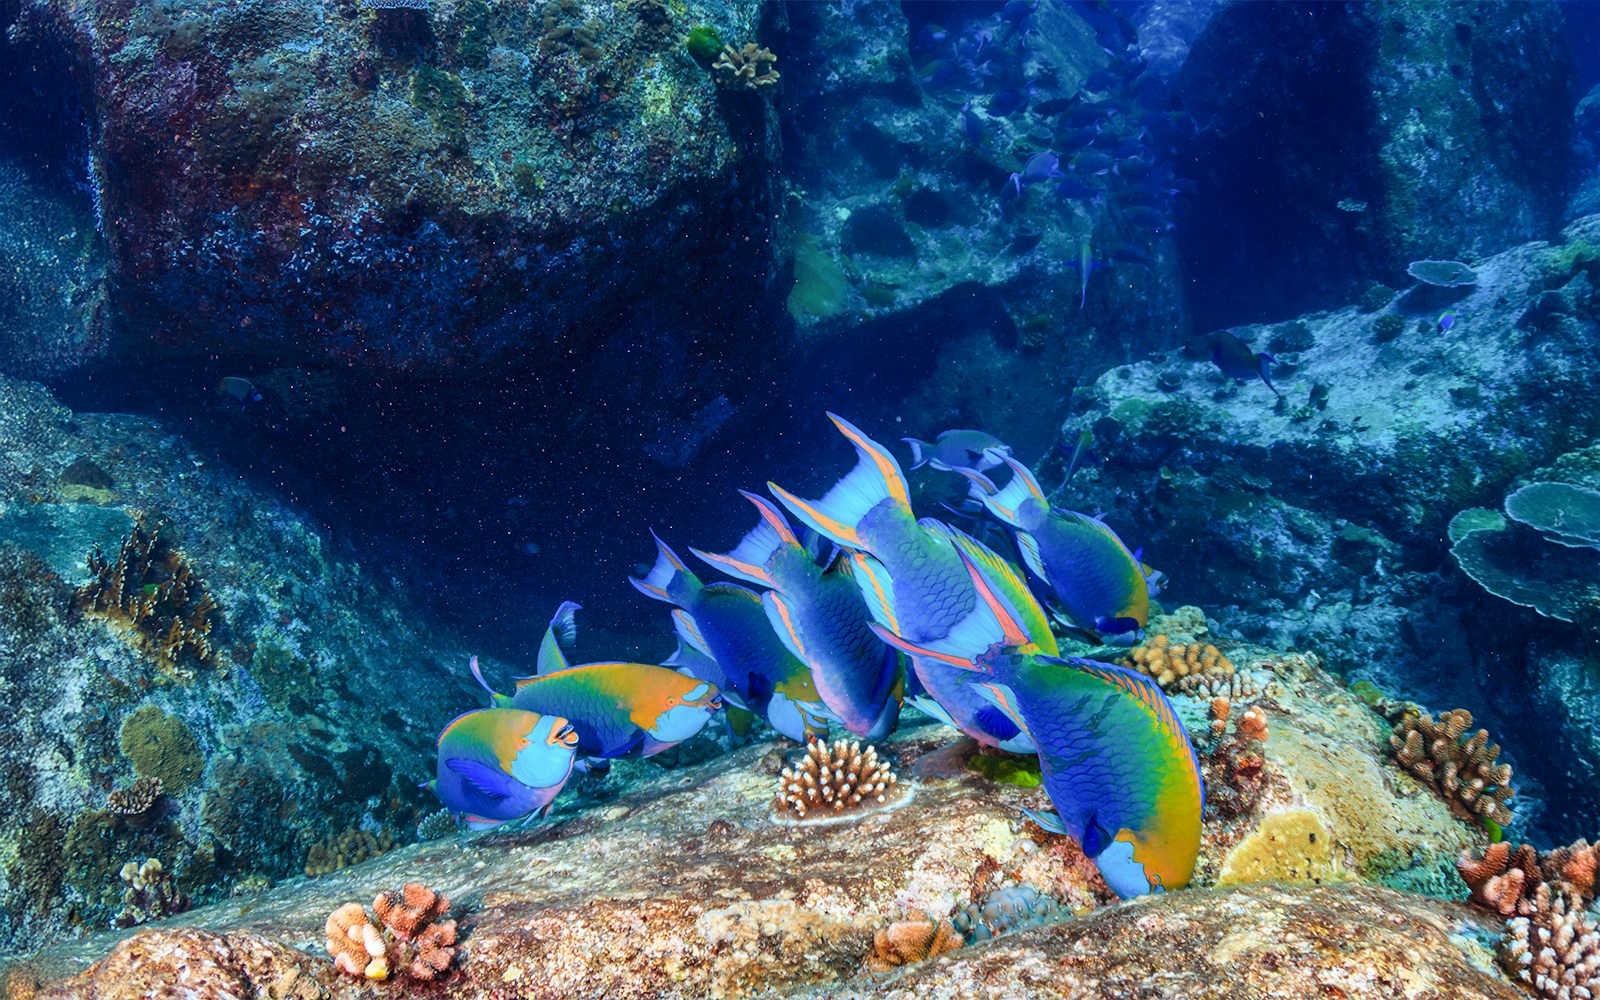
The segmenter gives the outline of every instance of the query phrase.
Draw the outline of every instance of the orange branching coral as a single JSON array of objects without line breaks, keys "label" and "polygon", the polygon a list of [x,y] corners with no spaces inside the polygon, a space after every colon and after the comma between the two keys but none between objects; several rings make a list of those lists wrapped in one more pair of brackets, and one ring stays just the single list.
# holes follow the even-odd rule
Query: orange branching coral
[{"label": "orange branching coral", "polygon": [[1600,994],[1600,927],[1577,899],[1552,890],[1547,882],[1540,885],[1533,898],[1525,901],[1522,914],[1509,920],[1500,943],[1499,954],[1501,964],[1511,976],[1531,986],[1537,995],[1548,1000],[1588,1000]]},{"label": "orange branching coral", "polygon": [[1207,676],[1229,677],[1234,674],[1234,665],[1213,645],[1196,643],[1185,645],[1173,645],[1167,635],[1156,635],[1130,651],[1129,655],[1121,661],[1122,665],[1153,677],[1164,690],[1175,690],[1181,679],[1195,676],[1198,680],[1185,682],[1197,691],[1200,682],[1197,678]]},{"label": "orange branching coral", "polygon": [[1600,847],[1580,840],[1572,845],[1541,853],[1527,843],[1514,847],[1508,842],[1492,844],[1479,857],[1466,852],[1457,862],[1458,871],[1471,890],[1470,900],[1508,917],[1520,913],[1525,916],[1542,885],[1559,895],[1572,897],[1583,905],[1594,898],[1596,863],[1600,856]]},{"label": "orange branching coral", "polygon": [[[1263,793],[1266,783],[1265,761],[1262,748],[1268,736],[1266,717],[1259,707],[1253,706],[1235,717],[1229,699],[1218,697],[1211,702],[1210,711],[1212,748],[1203,761],[1207,809],[1224,818],[1231,818],[1253,812]],[[1233,721],[1233,733],[1226,732],[1229,719]]]},{"label": "orange branching coral", "polygon": [[925,960],[939,954],[961,948],[966,941],[949,920],[934,920],[921,910],[912,910],[904,914],[904,918],[878,930],[875,935],[873,949],[866,958],[866,966],[869,971],[878,972]]},{"label": "orange branching coral", "polygon": [[212,665],[215,653],[209,637],[221,614],[216,601],[206,590],[184,555],[165,540],[161,525],[141,518],[121,545],[115,559],[107,560],[97,546],[85,559],[92,579],[78,592],[78,603],[86,613],[103,616],[127,628],[142,649],[155,658],[164,672],[183,678],[192,677],[192,665]]},{"label": "orange branching coral", "polygon": [[748,43],[739,49],[724,45],[721,55],[712,67],[720,84],[746,89],[774,84],[781,76],[773,67],[777,58],[772,52],[753,43]]},{"label": "orange branching coral", "polygon": [[1389,744],[1401,766],[1418,779],[1430,784],[1455,811],[1468,818],[1488,818],[1502,827],[1511,823],[1511,812],[1504,802],[1515,794],[1509,784],[1512,773],[1510,764],[1495,764],[1501,747],[1489,743],[1487,730],[1481,730],[1467,738],[1473,720],[1470,711],[1458,709],[1442,714],[1436,722],[1428,713],[1404,716],[1391,733]]},{"label": "orange branching coral", "polygon": [[874,807],[902,803],[909,794],[909,786],[902,785],[887,761],[879,760],[875,747],[862,748],[859,741],[839,741],[831,746],[826,740],[816,739],[808,745],[806,756],[793,768],[785,767],[781,772],[778,791],[772,806],[773,819],[781,823],[824,822],[835,817],[852,815]]},{"label": "orange branching coral", "polygon": [[449,898],[413,881],[398,889],[378,894],[372,908],[383,928],[375,926],[359,903],[347,903],[335,910],[326,921],[327,949],[335,958],[336,967],[346,974],[381,980],[397,973],[414,980],[432,981],[448,970],[455,956],[456,921],[443,918],[449,910]]}]

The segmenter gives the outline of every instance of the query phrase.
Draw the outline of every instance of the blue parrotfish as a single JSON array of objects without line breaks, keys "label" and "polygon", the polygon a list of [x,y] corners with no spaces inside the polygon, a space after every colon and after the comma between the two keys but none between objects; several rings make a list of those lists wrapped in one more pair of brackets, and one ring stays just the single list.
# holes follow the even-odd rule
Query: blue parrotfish
[{"label": "blue parrotfish", "polygon": [[806,549],[777,505],[762,497],[741,491],[759,510],[761,520],[729,554],[717,554],[691,549],[697,557],[733,576],[767,588],[760,598],[771,626],[789,651],[808,665],[820,699],[848,731],[865,738],[880,739],[892,732],[898,719],[905,670],[899,652],[879,640],[870,630],[871,614],[854,579],[849,558],[841,554],[825,570]]},{"label": "blue parrotfish", "polygon": [[1044,829],[1076,838],[1114,892],[1126,897],[1182,887],[1191,879],[1199,850],[1204,793],[1199,763],[1180,720],[1152,678],[1111,664],[1018,651],[1031,638],[983,566],[962,556],[979,594],[1003,632],[991,648],[971,662],[898,641],[909,654],[945,659],[953,668],[973,670],[980,678],[975,685],[1020,726],[1038,747],[1042,784],[1055,810],[1051,813],[1026,812]]},{"label": "blue parrotfish", "polygon": [[725,693],[731,701],[765,718],[774,729],[797,742],[805,742],[807,732],[824,732],[831,715],[821,699],[808,666],[785,647],[770,625],[759,594],[732,583],[703,584],[653,532],[658,552],[656,563],[644,577],[629,580],[642,594],[675,605],[674,620],[680,637],[700,653],[713,659],[722,669],[730,684]]},{"label": "blue parrotfish", "polygon": [[973,483],[989,512],[1014,529],[1017,546],[1028,569],[1050,589],[1065,621],[1099,643],[1112,636],[1128,641],[1136,639],[1148,623],[1151,596],[1159,590],[1160,575],[1144,565],[1111,528],[1098,518],[1059,508],[1053,508],[1029,468],[1009,456],[1000,456],[1012,473],[1011,481],[1002,489],[979,472],[961,470]]},{"label": "blue parrotfish", "polygon": [[512,696],[499,694],[484,680],[476,657],[471,658],[470,669],[496,705],[565,717],[578,735],[577,752],[584,761],[606,761],[627,756],[649,756],[669,748],[696,734],[722,705],[716,685],[654,664],[609,661],[570,666],[561,647],[562,635],[569,641],[574,628],[572,614],[578,606],[569,602],[562,605],[542,641],[535,676],[518,678]]},{"label": "blue parrotfish", "polygon": [[997,454],[1010,452],[1010,448],[994,436],[982,431],[953,429],[941,432],[933,443],[910,437],[900,439],[911,447],[912,455],[912,470],[928,465],[937,470],[951,471],[957,468],[974,468],[982,472],[1000,464]]},{"label": "blue parrotfish", "polygon": [[1271,365],[1277,362],[1271,354],[1263,352],[1252,352],[1249,346],[1228,330],[1221,330],[1210,334],[1208,338],[1211,359],[1214,365],[1227,376],[1238,379],[1250,379],[1259,377],[1278,398],[1284,398],[1271,381]]},{"label": "blue parrotfish", "polygon": [[[945,652],[958,653],[971,647],[970,631],[982,627],[987,613],[981,609],[946,525],[931,519],[917,520],[911,508],[907,484],[898,463],[887,449],[838,416],[828,416],[858,451],[858,465],[819,500],[805,500],[770,482],[768,487],[792,514],[833,542],[851,550],[852,572],[874,620],[894,634]],[[927,659],[913,659],[912,668],[928,697],[907,700],[987,745],[1019,750],[1031,749],[1017,725],[967,687],[967,674]]]},{"label": "blue parrotfish", "polygon": [[448,724],[438,738],[437,778],[425,784],[449,810],[463,814],[472,829],[485,829],[507,822],[546,815],[571,773],[580,737],[566,718],[506,707],[468,711]]},{"label": "blue parrotfish", "polygon": [[1052,152],[1044,151],[1029,156],[1021,171],[1012,173],[1008,179],[1008,183],[1013,186],[1015,193],[1020,196],[1023,188],[1052,179],[1066,176],[1060,169],[1060,158]]}]

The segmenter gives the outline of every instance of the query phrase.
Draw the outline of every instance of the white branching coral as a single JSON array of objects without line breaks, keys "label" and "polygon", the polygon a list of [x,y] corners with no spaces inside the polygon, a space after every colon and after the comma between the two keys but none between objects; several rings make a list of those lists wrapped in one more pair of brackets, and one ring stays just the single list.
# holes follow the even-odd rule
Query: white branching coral
[{"label": "white branching coral", "polygon": [[786,767],[781,772],[778,792],[771,807],[774,821],[787,824],[816,823],[851,817],[865,811],[902,804],[910,795],[910,787],[901,783],[888,762],[879,758],[876,749],[870,745],[863,749],[859,741],[830,743],[820,739],[810,742],[805,757],[792,768]]},{"label": "white branching coral", "polygon": [[1534,905],[1522,907],[1529,914],[1508,920],[1500,949],[1501,962],[1512,976],[1531,986],[1538,995],[1546,1000],[1590,1000],[1600,995],[1600,929],[1592,916],[1564,894],[1550,892],[1548,885],[1541,885]]},{"label": "white branching coral", "polygon": [[738,88],[751,89],[776,83],[781,75],[773,67],[777,58],[772,52],[753,43],[748,43],[738,49],[725,45],[719,58],[712,67],[720,84]]}]

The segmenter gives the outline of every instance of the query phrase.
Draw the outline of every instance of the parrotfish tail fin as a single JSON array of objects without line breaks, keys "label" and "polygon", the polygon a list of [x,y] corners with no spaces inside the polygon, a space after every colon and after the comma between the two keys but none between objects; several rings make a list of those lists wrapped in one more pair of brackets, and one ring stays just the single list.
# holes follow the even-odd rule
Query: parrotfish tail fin
[{"label": "parrotfish tail fin", "polygon": [[1276,363],[1276,358],[1269,353],[1261,352],[1256,354],[1259,366],[1260,377],[1264,383],[1279,399],[1283,399],[1282,393],[1277,389],[1271,380],[1271,366]]},{"label": "parrotfish tail fin", "polygon": [[658,551],[657,561],[643,579],[630,577],[630,583],[642,593],[655,599],[682,606],[692,599],[702,586],[698,578],[690,572],[682,561],[652,530]]},{"label": "parrotfish tail fin", "polygon": [[741,489],[740,493],[756,505],[762,519],[728,554],[717,554],[695,549],[690,550],[701,560],[743,580],[767,587],[776,589],[779,585],[767,567],[768,560],[777,552],[787,547],[802,548],[801,543],[779,508],[769,500]]},{"label": "parrotfish tail fin", "polygon": [[495,691],[484,678],[476,655],[472,655],[469,660],[469,669],[474,677],[485,691],[489,693],[491,707],[511,707],[511,698]]},{"label": "parrotfish tail fin", "polygon": [[1025,646],[1035,641],[1022,623],[1023,618],[1003,593],[997,579],[1003,573],[1011,572],[993,552],[984,548],[968,536],[952,534],[956,551],[967,569],[980,602],[991,612],[1001,631],[1000,646],[1005,647]]},{"label": "parrotfish tail fin", "polygon": [[1026,466],[1009,455],[996,449],[990,449],[984,453],[1004,462],[1012,471],[1013,477],[1003,488],[987,490],[981,498],[989,511],[1009,526],[1020,527],[1018,508],[1031,497],[1047,504],[1047,499],[1036,478]]},{"label": "parrotfish tail fin", "polygon": [[830,412],[829,417],[853,444],[859,455],[858,464],[818,501],[808,501],[796,496],[771,483],[768,488],[800,520],[838,544],[858,549],[864,547],[857,531],[859,523],[869,512],[888,500],[908,513],[911,508],[908,488],[898,463],[889,451],[848,422]]},{"label": "parrotfish tail fin", "polygon": [[539,648],[536,664],[536,675],[544,675],[566,669],[569,664],[562,648],[571,646],[576,637],[575,613],[582,608],[574,602],[568,601],[562,603],[551,620]]},{"label": "parrotfish tail fin", "polygon": [[914,470],[923,466],[929,461],[929,455],[925,452],[933,447],[930,443],[914,438],[907,437],[900,439],[910,447],[912,454],[912,464],[910,468]]}]

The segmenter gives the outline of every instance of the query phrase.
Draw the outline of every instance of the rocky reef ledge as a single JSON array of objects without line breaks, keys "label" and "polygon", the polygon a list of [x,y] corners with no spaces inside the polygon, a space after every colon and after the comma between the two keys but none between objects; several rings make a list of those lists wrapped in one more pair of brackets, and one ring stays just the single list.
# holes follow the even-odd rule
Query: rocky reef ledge
[{"label": "rocky reef ledge", "polygon": [[[990,755],[941,726],[906,728],[878,748],[913,793],[908,803],[825,825],[781,825],[771,815],[780,772],[805,754],[788,742],[759,742],[690,767],[621,762],[601,790],[536,831],[452,835],[402,848],[323,877],[297,879],[129,931],[62,943],[10,968],[5,997],[166,997],[175,986],[204,997],[370,997],[388,994],[496,998],[773,996],[1296,997],[1314,996],[1509,997],[1520,995],[1494,962],[1500,919],[1465,904],[1453,860],[1487,834],[1391,759],[1388,722],[1309,655],[1232,644],[1211,648],[1203,616],[1188,607],[1154,622],[1156,669],[1182,674],[1188,661],[1206,670],[1169,678],[1174,702],[1200,748],[1210,799],[1202,856],[1193,887],[1135,901],[1116,901],[1073,841],[1034,827],[1018,810],[1046,804],[1024,758]],[[448,894],[460,933],[453,965],[431,983],[365,981],[338,973],[324,948],[324,923],[335,908],[415,881]],[[1223,701],[1233,702],[1232,720],[1215,718]]]}]

